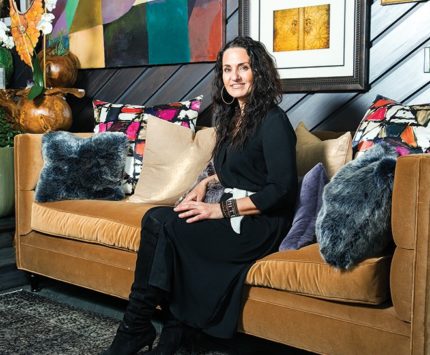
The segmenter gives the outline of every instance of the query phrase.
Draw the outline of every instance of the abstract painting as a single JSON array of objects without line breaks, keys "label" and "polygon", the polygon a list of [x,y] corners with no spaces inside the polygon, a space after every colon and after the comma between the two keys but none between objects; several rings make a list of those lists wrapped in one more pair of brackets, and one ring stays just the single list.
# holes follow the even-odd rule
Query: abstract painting
[{"label": "abstract painting", "polygon": [[54,13],[55,19],[53,32],[49,39],[50,46],[60,43],[78,56],[82,68],[99,68],[201,62],[215,61],[217,54],[224,42],[224,0],[123,0],[119,1],[93,0],[58,0]]}]

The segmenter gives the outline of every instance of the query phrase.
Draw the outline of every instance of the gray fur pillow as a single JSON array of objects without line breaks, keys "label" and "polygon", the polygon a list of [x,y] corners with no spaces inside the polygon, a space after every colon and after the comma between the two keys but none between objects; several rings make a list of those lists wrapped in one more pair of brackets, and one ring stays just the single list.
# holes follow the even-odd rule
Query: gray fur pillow
[{"label": "gray fur pillow", "polygon": [[124,198],[124,192],[121,186],[128,146],[128,139],[124,133],[110,132],[96,134],[89,138],[81,138],[69,132],[58,131],[45,134],[42,139],[42,152],[44,163],[36,189],[35,198],[36,202],[44,202],[75,199],[96,199],[119,200]]},{"label": "gray fur pillow", "polygon": [[341,168],[324,189],[322,207],[318,215],[316,225],[316,234],[320,247],[321,254],[327,263],[337,268],[348,269],[365,259],[377,255],[390,245],[392,239],[390,225],[392,188],[394,179],[394,173],[397,156],[394,148],[386,144],[379,144],[355,160],[351,161]]},{"label": "gray fur pillow", "polygon": [[[218,182],[213,182],[215,183],[210,183],[207,188],[206,193],[204,200],[204,202],[209,203],[219,203],[224,192],[224,187]],[[198,177],[196,180],[196,184],[197,184],[202,180],[207,177],[216,174],[215,170],[212,159],[203,171]]]},{"label": "gray fur pillow", "polygon": [[[219,203],[224,192],[224,187],[219,182],[216,182],[208,184],[204,200],[203,201],[207,203]],[[205,169],[201,172],[194,183],[190,189],[185,192],[175,204],[175,205],[179,204],[186,195],[201,181],[209,176],[216,174],[214,166],[213,161],[211,159]]]}]

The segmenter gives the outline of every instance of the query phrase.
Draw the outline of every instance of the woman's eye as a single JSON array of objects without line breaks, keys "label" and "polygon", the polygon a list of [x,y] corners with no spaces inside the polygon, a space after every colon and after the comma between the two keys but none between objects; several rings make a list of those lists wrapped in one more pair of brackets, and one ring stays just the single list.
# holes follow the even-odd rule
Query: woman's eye
[{"label": "woman's eye", "polygon": [[224,68],[224,72],[226,73],[230,71],[230,68]]},{"label": "woman's eye", "polygon": [[242,66],[240,69],[243,71],[245,71],[249,70],[249,66]]}]

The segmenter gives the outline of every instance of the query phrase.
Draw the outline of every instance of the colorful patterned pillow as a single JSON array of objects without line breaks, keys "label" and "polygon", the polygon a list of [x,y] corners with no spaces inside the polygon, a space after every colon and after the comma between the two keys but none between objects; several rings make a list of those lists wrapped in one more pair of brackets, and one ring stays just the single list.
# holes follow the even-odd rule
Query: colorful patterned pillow
[{"label": "colorful patterned pillow", "polygon": [[137,105],[119,104],[114,104],[98,100],[93,101],[94,116],[96,123],[94,132],[99,133],[108,131],[121,132],[126,134],[130,142],[130,147],[126,161],[126,165],[123,183],[123,187],[126,194],[133,194],[136,185],[141,172],[146,135],[146,129],[148,118],[153,117],[159,118],[175,124],[189,128],[194,131],[203,95],[187,101],[164,104],[149,107]]},{"label": "colorful patterned pillow", "polygon": [[352,143],[355,156],[367,150],[376,144],[383,141],[395,147],[398,154],[403,155],[411,154],[430,153],[430,104],[412,105],[404,105],[393,100],[378,95],[364,116],[355,134]]}]

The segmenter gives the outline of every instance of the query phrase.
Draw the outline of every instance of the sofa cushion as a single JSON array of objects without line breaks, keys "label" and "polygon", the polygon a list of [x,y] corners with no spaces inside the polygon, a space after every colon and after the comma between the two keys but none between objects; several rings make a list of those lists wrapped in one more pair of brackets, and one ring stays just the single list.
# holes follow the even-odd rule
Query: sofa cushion
[{"label": "sofa cushion", "polygon": [[339,137],[334,139],[321,140],[315,135],[308,131],[304,124],[302,122],[296,127],[295,131],[297,139],[296,149],[297,172],[299,177],[302,177],[318,163],[322,162],[326,170],[329,179],[345,164],[352,159],[352,137],[350,132],[345,133]]},{"label": "sofa cushion", "polygon": [[153,117],[185,127],[189,128],[194,132],[201,103],[203,95],[186,101],[148,106],[121,104],[115,104],[99,100],[93,100],[94,117],[96,122],[94,130],[97,133],[109,131],[122,132],[126,134],[130,142],[130,147],[126,161],[126,167],[124,176],[123,187],[126,194],[132,194],[141,172],[145,144],[146,132],[146,127],[148,118]]},{"label": "sofa cushion", "polygon": [[215,142],[215,128],[200,129],[195,135],[190,129],[168,123],[160,119],[148,118],[145,158],[141,174],[134,193],[129,199],[130,202],[139,202],[173,206],[180,196],[190,189],[199,174],[209,162]]},{"label": "sofa cushion", "polygon": [[392,244],[392,237],[390,228],[392,191],[397,154],[394,148],[387,144],[383,143],[377,145],[343,167],[339,171],[327,185],[323,193],[322,206],[316,221],[316,236],[320,246],[320,251],[326,262],[335,267],[348,269],[353,267],[360,261],[373,256],[378,255]]},{"label": "sofa cushion", "polygon": [[65,201],[61,201],[42,203],[33,202],[31,224],[32,229],[43,233],[67,238],[74,239],[136,251],[138,250],[140,239],[141,220],[146,211],[155,205],[143,204],[138,204],[132,205],[124,200],[120,201],[88,200],[69,200]]},{"label": "sofa cushion", "polygon": [[349,271],[341,271],[328,265],[321,257],[318,244],[313,244],[298,250],[288,250],[274,253],[258,261],[252,266],[247,275],[246,281],[247,285],[266,287],[293,292],[309,296],[337,301],[379,305],[389,298],[389,275],[391,256],[383,256],[367,259],[360,263],[353,269]]},{"label": "sofa cushion", "polygon": [[58,131],[46,133],[42,139],[42,152],[44,163],[36,189],[35,200],[39,202],[49,202],[68,199],[95,199],[120,200],[124,198],[124,193],[121,187],[121,182],[123,174],[128,144],[125,134],[112,132],[104,134],[96,134],[89,138],[81,138],[69,132]]},{"label": "sofa cushion", "polygon": [[375,143],[384,142],[396,147],[397,152],[401,155],[426,153],[430,153],[430,104],[409,105],[405,105],[384,97],[378,95],[365,114],[354,136],[352,144],[354,152],[358,155],[373,147]]},{"label": "sofa cushion", "polygon": [[308,172],[306,174],[301,182],[299,191],[297,195],[295,210],[292,225],[286,236],[281,243],[279,249],[280,251],[288,249],[299,249],[305,246],[316,242],[315,227],[317,216],[322,204],[322,197],[324,188],[328,181],[328,179],[324,167],[322,163],[318,163]]}]

